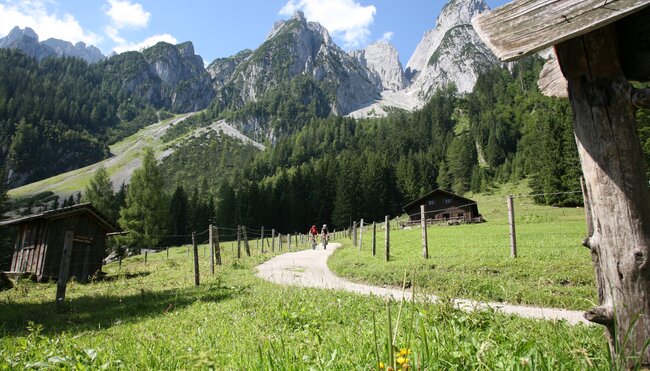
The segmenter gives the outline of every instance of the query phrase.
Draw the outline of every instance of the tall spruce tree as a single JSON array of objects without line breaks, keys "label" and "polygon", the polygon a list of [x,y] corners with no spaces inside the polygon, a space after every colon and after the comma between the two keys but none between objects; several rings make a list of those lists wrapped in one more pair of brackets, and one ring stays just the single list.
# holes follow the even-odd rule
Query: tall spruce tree
[{"label": "tall spruce tree", "polygon": [[106,169],[101,165],[97,170],[87,186],[83,192],[82,201],[89,202],[102,213],[112,222],[117,222],[119,211],[115,202],[115,197],[113,189],[113,184]]},{"label": "tall spruce tree", "polygon": [[174,236],[165,242],[168,244],[181,245],[189,240],[184,236],[189,234],[189,213],[188,198],[182,186],[179,185],[175,190],[170,199],[169,218],[170,223],[169,228],[169,233]]},{"label": "tall spruce tree", "polygon": [[119,224],[128,233],[121,241],[129,247],[137,249],[156,246],[165,230],[166,221],[165,216],[167,203],[163,191],[164,182],[160,172],[152,149],[146,147],[142,159],[142,167],[133,172],[126,198],[126,206],[120,210]]}]

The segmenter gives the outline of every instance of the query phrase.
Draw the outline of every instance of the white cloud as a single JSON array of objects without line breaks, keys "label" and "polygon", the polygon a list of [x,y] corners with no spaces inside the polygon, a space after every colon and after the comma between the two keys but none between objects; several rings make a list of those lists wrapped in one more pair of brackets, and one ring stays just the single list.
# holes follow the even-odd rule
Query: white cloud
[{"label": "white cloud", "polygon": [[0,35],[7,35],[13,27],[18,26],[22,28],[29,27],[33,29],[39,36],[40,40],[45,40],[49,38],[56,38],[75,43],[80,41],[90,44],[96,45],[103,41],[101,37],[94,33],[85,31],[73,15],[67,13],[59,14],[48,10],[45,2],[41,0],[24,0],[0,5]]},{"label": "white cloud", "polygon": [[146,48],[154,45],[162,41],[172,44],[177,44],[178,40],[169,34],[158,34],[150,37],[139,43],[123,43],[114,48],[113,51],[119,54],[128,51],[139,51]]},{"label": "white cloud", "polygon": [[295,11],[299,10],[303,11],[308,20],[318,22],[328,29],[331,34],[342,39],[345,43],[344,48],[356,48],[366,43],[370,34],[369,27],[374,20],[376,9],[374,6],[363,6],[353,0],[289,0],[279,12],[281,15],[288,16],[292,15]]},{"label": "white cloud", "polygon": [[394,35],[394,32],[390,31],[383,33],[381,40],[387,42],[391,40]]},{"label": "white cloud", "polygon": [[148,26],[151,17],[151,13],[147,12],[141,4],[137,3],[132,3],[127,0],[109,0],[108,5],[104,8],[106,13],[111,19],[113,27],[117,29],[130,28],[143,28]]},{"label": "white cloud", "polygon": [[108,37],[114,42],[118,44],[125,44],[126,40],[123,38],[119,36],[119,30],[111,26],[107,26],[106,28],[105,26],[105,32]]}]

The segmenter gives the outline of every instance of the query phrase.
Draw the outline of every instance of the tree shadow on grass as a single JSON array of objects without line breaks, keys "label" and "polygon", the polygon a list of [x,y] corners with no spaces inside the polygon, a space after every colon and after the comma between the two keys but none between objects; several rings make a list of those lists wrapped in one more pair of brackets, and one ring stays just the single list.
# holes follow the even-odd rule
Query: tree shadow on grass
[{"label": "tree shadow on grass", "polygon": [[148,318],[165,315],[198,302],[220,302],[231,298],[240,293],[242,288],[231,288],[213,284],[192,288],[180,288],[161,291],[149,291],[142,289],[140,293],[126,296],[112,295],[88,295],[71,299],[67,299],[62,310],[58,311],[54,302],[38,303],[0,303],[0,336],[19,336],[28,334],[27,325],[31,322],[42,325],[44,335],[53,335],[63,332],[74,334],[89,331],[107,328],[118,324],[139,322]]}]

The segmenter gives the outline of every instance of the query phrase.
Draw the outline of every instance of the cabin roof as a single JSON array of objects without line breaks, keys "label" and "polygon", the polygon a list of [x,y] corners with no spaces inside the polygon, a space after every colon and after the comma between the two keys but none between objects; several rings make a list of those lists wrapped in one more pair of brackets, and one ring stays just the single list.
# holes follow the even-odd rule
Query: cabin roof
[{"label": "cabin roof", "polygon": [[515,0],[489,12],[478,15],[472,21],[474,28],[498,58],[504,61],[514,60],[603,27],[640,10],[650,5],[650,0]]},{"label": "cabin roof", "polygon": [[121,229],[108,220],[103,214],[89,203],[83,203],[54,210],[46,211],[41,213],[13,219],[0,221],[0,226],[11,226],[30,222],[36,220],[42,220],[59,219],[80,214],[87,213],[101,225],[107,233],[121,231]]},{"label": "cabin roof", "polygon": [[417,199],[402,207],[403,211],[415,205],[421,205],[422,201],[429,199],[432,196],[437,193],[441,193],[448,196],[465,201],[469,204],[476,204],[476,201],[460,196],[448,191],[438,188]]}]

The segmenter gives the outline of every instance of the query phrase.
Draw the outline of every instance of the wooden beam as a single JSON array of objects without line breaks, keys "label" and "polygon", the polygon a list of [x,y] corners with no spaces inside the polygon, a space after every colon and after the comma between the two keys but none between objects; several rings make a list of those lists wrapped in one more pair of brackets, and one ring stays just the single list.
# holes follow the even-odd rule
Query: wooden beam
[{"label": "wooden beam", "polygon": [[562,0],[515,0],[507,4],[485,13],[479,15],[472,20],[473,25],[478,34],[487,44],[497,57],[504,61],[511,61],[585,34],[603,27],[640,10],[650,5],[650,0],[584,0],[580,1]]},{"label": "wooden beam", "polygon": [[650,195],[645,174],[645,165],[636,127],[635,109],[630,98],[631,89],[618,60],[616,27],[609,26],[557,45],[556,49],[560,65],[568,81],[569,95],[574,115],[574,129],[593,220],[593,231],[588,240],[596,272],[599,298],[599,305],[588,312],[585,317],[606,326],[612,355],[632,369],[635,360],[625,357],[640,356],[640,368],[650,367],[650,347],[643,347],[650,336],[650,230]]}]

